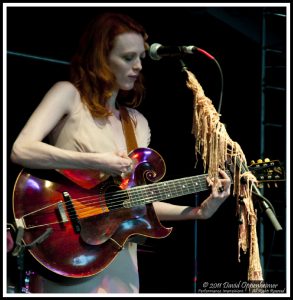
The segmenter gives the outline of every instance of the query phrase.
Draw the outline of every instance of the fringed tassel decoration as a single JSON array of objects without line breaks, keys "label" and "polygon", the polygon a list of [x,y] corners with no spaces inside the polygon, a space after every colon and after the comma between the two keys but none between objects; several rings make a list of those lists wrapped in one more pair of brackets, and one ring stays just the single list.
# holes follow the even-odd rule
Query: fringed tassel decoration
[{"label": "fringed tassel decoration", "polygon": [[[248,280],[259,281],[263,280],[260,261],[256,227],[257,219],[252,200],[252,182],[256,182],[256,178],[249,171],[241,175],[242,165],[247,166],[245,156],[239,144],[233,141],[229,136],[224,125],[220,121],[220,115],[216,110],[210,99],[206,97],[202,88],[198,81],[195,77],[193,73],[186,69],[187,75],[187,86],[193,91],[194,99],[194,112],[192,132],[196,138],[195,151],[196,155],[200,153],[203,163],[204,170],[207,170],[208,176],[213,179],[218,179],[218,167],[225,169],[226,164],[235,161],[238,163],[233,165],[234,169],[234,183],[233,194],[236,198],[238,205],[238,213],[244,222],[239,227],[238,258],[240,261],[240,248],[245,254],[249,248],[249,257]],[[246,184],[240,184],[241,177],[245,177]],[[242,205],[239,201],[243,200]]]}]

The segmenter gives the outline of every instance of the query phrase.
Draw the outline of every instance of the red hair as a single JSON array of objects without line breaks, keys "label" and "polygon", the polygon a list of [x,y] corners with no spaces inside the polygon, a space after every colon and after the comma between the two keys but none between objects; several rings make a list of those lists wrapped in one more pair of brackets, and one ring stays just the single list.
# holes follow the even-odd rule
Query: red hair
[{"label": "red hair", "polygon": [[[104,117],[110,114],[105,105],[106,101],[110,98],[115,82],[115,78],[108,64],[108,56],[113,47],[114,40],[117,35],[128,32],[134,32],[140,34],[143,38],[145,42],[145,46],[147,49],[147,35],[143,27],[129,16],[118,13],[106,13],[91,22],[82,37],[77,51],[72,60],[71,69],[71,78],[72,82],[80,92],[82,100],[87,106],[94,117]],[[141,74],[135,83],[134,88],[130,91],[120,91],[118,97],[117,101],[121,104],[131,107],[135,107],[139,105],[143,95],[144,88]]]}]

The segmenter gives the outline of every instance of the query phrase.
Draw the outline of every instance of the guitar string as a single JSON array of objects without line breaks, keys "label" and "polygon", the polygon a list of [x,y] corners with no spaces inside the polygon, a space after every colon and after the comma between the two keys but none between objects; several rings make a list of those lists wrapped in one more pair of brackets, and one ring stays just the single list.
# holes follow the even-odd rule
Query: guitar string
[{"label": "guitar string", "polygon": [[[163,188],[159,190],[160,187],[158,185],[142,186],[145,188],[138,189],[134,189],[118,191],[115,193],[110,193],[112,196],[107,206],[107,201],[106,199],[108,195],[93,196],[86,199],[71,199],[75,202],[74,205],[75,209],[77,209],[79,213],[85,212],[89,212],[92,210],[96,210],[106,208],[111,209],[120,208],[123,203],[127,203],[123,207],[128,206],[132,207],[134,203],[138,204],[142,201],[138,201],[138,197],[143,198],[143,203],[150,201],[154,201],[159,200],[162,193],[166,193],[170,194],[175,187],[171,185],[176,183],[172,183],[167,186],[163,186]],[[83,206],[85,205],[91,205],[99,203],[100,201],[100,205],[96,208],[89,208]]]},{"label": "guitar string", "polygon": [[[101,213],[107,212],[107,210],[113,210],[125,207],[125,200],[128,200],[126,208],[130,208],[139,204],[147,204],[156,201],[160,201],[198,192],[206,189],[208,185],[206,178],[208,174],[204,174],[200,175],[176,179],[169,181],[164,181],[146,185],[138,186],[129,189],[106,193],[96,196],[88,196],[64,201],[67,209],[68,216],[72,219],[77,217],[82,218],[98,215],[97,210]],[[108,206],[106,197],[110,195],[112,198]],[[90,205],[95,205],[99,204],[98,208],[96,207],[84,207]],[[46,224],[43,224],[34,226],[33,228],[43,226]],[[231,178],[229,170],[226,170],[230,177]],[[178,188],[182,190],[178,194]],[[62,221],[57,223],[68,222],[66,221]],[[161,195],[165,195],[163,200]],[[69,202],[70,207],[67,206]],[[50,223],[45,225],[51,225]],[[181,186],[178,185],[179,182]]]},{"label": "guitar string", "polygon": [[[174,193],[176,186],[171,186],[167,187],[165,186],[159,190],[160,186],[151,186],[141,190],[132,190],[134,189],[119,191],[119,195],[114,195],[117,197],[112,197],[109,205],[105,204],[104,196],[100,197],[93,197],[89,200],[83,201],[80,203],[77,198],[73,200],[78,202],[74,205],[79,214],[90,212],[94,212],[96,210],[106,208],[110,210],[121,208],[121,204],[122,206],[127,208],[132,207],[136,205],[153,202],[154,201],[162,200],[162,195],[165,194],[165,200],[169,199],[171,194],[175,195],[175,197],[183,195],[187,191],[191,189],[193,193],[194,191],[193,186],[189,183],[185,184],[186,189],[184,193],[178,191]],[[83,204],[84,205],[88,205],[95,204],[100,201],[101,206],[100,204],[98,208],[84,208]],[[143,201],[138,199],[143,198]],[[122,197],[118,196],[122,194]],[[82,207],[81,209],[78,207]],[[92,201],[97,200],[99,201]]]},{"label": "guitar string", "polygon": [[[164,182],[164,181],[153,184],[132,187],[131,189],[121,190],[100,195],[81,197],[82,198],[71,199],[72,210],[67,206],[67,210],[69,217],[76,216],[76,210],[78,211],[79,217],[87,217],[90,212],[95,212],[99,209],[105,212],[111,209],[118,209],[126,206],[122,206],[126,199],[131,207],[140,204],[144,204],[151,203],[158,200],[160,201],[169,199],[170,198],[174,198],[188,194],[199,192],[200,190],[196,191],[194,184],[197,183],[196,188],[200,187],[203,191],[207,186],[207,182],[206,180],[207,174],[202,174],[202,175],[187,177]],[[175,193],[171,189],[179,187],[177,183],[186,180],[192,180],[192,182],[186,183],[181,186],[184,187],[184,192],[171,197],[169,195]],[[85,206],[101,202],[98,208],[88,208],[83,206]],[[108,198],[103,195],[112,196],[111,203],[108,205],[106,198]],[[168,197],[164,196],[161,200],[162,192],[166,195],[166,191],[168,191]],[[231,180],[233,181],[230,171],[226,170]],[[265,169],[268,167],[265,166],[258,169]],[[159,187],[163,187],[164,188],[158,192]],[[69,202],[69,200],[65,200],[64,203]],[[237,161],[237,165],[239,166],[239,161]],[[84,212],[88,214],[83,216]],[[198,178],[198,182],[194,181]],[[202,185],[204,185],[204,189],[202,189]],[[190,192],[190,187],[193,190]],[[150,190],[151,195],[148,194]],[[138,195],[139,197],[135,199]]]},{"label": "guitar string", "polygon": [[[105,195],[89,196],[80,198],[72,199],[72,201],[76,202],[72,210],[74,213],[74,209],[78,210],[80,216],[83,213],[88,213],[96,211],[100,209],[104,212],[108,210],[117,208],[121,208],[121,204],[125,203],[125,199],[130,205],[130,207],[135,206],[132,204],[139,204],[150,203],[157,200],[166,200],[169,198],[174,198],[186,194],[185,192],[171,197],[164,197],[167,199],[161,199],[160,196],[163,194],[159,193],[154,195],[154,189],[157,186],[151,185],[135,186],[129,190],[123,190],[117,191],[110,193],[106,193],[107,197],[111,197],[111,204],[107,206],[107,201]],[[201,174],[203,175],[194,176],[178,179],[172,180],[172,182],[159,182],[154,184],[158,185],[163,185],[163,192],[168,192],[170,195],[170,184],[176,184],[181,181],[185,180],[189,180],[197,178],[200,181],[202,177],[206,178],[207,174]],[[92,208],[83,207],[85,206],[98,203],[99,205],[98,207]],[[143,202],[134,198],[138,195],[141,199],[143,195]],[[230,170],[226,170],[230,177],[231,178]],[[146,192],[150,191],[153,195],[150,195]],[[187,193],[187,195],[196,191],[192,191]],[[70,208],[68,208],[68,212],[71,213]],[[158,196],[159,198],[153,198]],[[201,184],[199,181],[199,186]],[[130,197],[127,196],[130,194]]]},{"label": "guitar string", "polygon": [[[177,179],[167,182],[159,182],[154,185],[154,184],[139,186],[137,186],[128,190],[122,190],[109,193],[99,196],[89,196],[81,198],[72,199],[72,203],[74,200],[74,207],[78,212],[80,216],[84,212],[93,212],[99,210],[105,210],[109,209],[121,208],[121,204],[125,203],[129,203],[131,205],[128,207],[136,206],[132,204],[141,204],[150,203],[159,200],[165,200],[196,192],[195,188],[199,188],[202,190],[206,189],[207,185],[207,181],[206,180],[207,174],[195,176]],[[102,204],[97,208],[87,208],[83,206],[86,205],[96,204],[98,201]],[[170,197],[175,192],[171,190],[177,188],[183,188],[182,192],[178,193],[177,189],[177,195]],[[111,200],[111,204],[107,205],[107,201],[105,195],[112,196]],[[163,194],[165,195],[164,199],[161,198]],[[182,183],[181,187],[177,184]],[[158,190],[161,186],[162,190]],[[82,200],[86,198],[86,201],[83,201]],[[143,201],[138,199],[143,198]],[[198,179],[196,183],[195,179]],[[153,190],[157,189],[157,192]],[[82,201],[81,203],[78,201]],[[140,196],[137,198],[135,197]]]},{"label": "guitar string", "polygon": [[[184,184],[190,188],[187,189],[193,188],[192,192],[188,192],[188,194],[195,193],[194,188],[197,187],[203,188],[203,184],[205,187],[207,184],[206,180],[202,180],[206,177],[205,173],[204,175],[194,176],[172,180],[167,182],[160,182],[153,184],[138,186],[132,188],[128,190],[123,190],[112,192],[107,194],[114,195],[118,195],[115,200],[108,205],[105,205],[105,197],[97,196],[91,196],[73,199],[64,201],[65,205],[69,203],[72,208],[68,207],[67,208],[68,215],[71,219],[76,217],[83,218],[91,216],[90,213],[96,215],[97,210],[104,212],[111,209],[113,210],[121,208],[121,204],[125,203],[125,194],[133,194],[126,199],[130,200],[130,207],[136,206],[132,204],[144,204],[151,203],[158,200],[161,200],[159,196],[165,191],[168,191],[168,194],[172,194],[170,187],[171,185],[173,190],[178,188],[178,182],[186,180],[190,182]],[[101,203],[100,207],[90,208],[83,206],[86,205],[95,205],[100,202]],[[39,227],[46,225],[52,225],[50,224],[42,224],[33,226],[34,228]],[[84,199],[87,198],[85,204],[78,201]],[[143,197],[143,201],[137,199],[133,201],[138,195],[141,200]],[[149,191],[151,191],[153,195],[149,196]],[[195,183],[195,178],[198,179],[198,183]],[[157,189],[157,193],[154,192],[154,189]],[[54,224],[63,223],[60,221]],[[185,195],[183,194],[177,195],[179,196]],[[123,194],[124,197],[119,196]],[[160,188],[161,185],[164,188]]]}]

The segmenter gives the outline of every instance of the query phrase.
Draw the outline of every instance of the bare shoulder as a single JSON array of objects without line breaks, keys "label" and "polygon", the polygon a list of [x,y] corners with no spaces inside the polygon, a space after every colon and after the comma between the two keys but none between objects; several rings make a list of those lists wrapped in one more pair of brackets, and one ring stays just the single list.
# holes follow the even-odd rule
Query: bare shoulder
[{"label": "bare shoulder", "polygon": [[128,111],[131,116],[139,116],[140,117],[144,115],[141,113],[141,112],[134,108],[127,107],[127,109]]},{"label": "bare shoulder", "polygon": [[144,130],[149,128],[148,120],[146,118],[141,112],[134,108],[127,108],[128,111],[131,119],[132,119],[134,125],[137,130],[143,129]]},{"label": "bare shoulder", "polygon": [[64,106],[64,109],[68,112],[73,110],[80,102],[80,95],[78,90],[77,89],[71,82],[67,81],[59,81],[54,84],[49,91],[47,95],[50,98],[54,101],[56,101],[60,106]]},{"label": "bare shoulder", "polygon": [[131,108],[127,107],[127,109],[131,117],[135,119],[139,119],[146,120],[145,116],[139,111],[137,109],[133,108]]},{"label": "bare shoulder", "polygon": [[77,89],[71,82],[67,81],[58,81],[60,82],[56,82],[52,87],[51,90],[55,91],[55,92],[67,94],[73,96],[77,96],[79,93]]}]

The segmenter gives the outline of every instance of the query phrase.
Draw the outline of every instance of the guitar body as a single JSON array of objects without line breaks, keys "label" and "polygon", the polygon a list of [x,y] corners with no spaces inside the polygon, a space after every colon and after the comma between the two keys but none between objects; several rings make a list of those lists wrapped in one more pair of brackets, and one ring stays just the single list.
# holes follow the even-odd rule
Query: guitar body
[{"label": "guitar body", "polygon": [[[159,154],[150,148],[138,148],[129,154],[133,161],[133,172],[123,179],[109,178],[93,188],[87,189],[75,183],[55,170],[35,170],[23,169],[16,180],[13,195],[13,212],[17,227],[24,227],[23,241],[25,245],[33,244],[29,251],[38,262],[51,271],[62,276],[75,278],[88,277],[100,272],[112,262],[129,238],[139,235],[152,238],[163,238],[170,234],[172,228],[165,228],[159,221],[151,204],[139,205],[132,207],[124,206],[128,199],[127,190],[151,182],[159,181],[165,174],[165,163]],[[49,229],[52,231],[44,239],[35,245],[35,241]],[[112,194],[116,197],[111,199]]]}]

